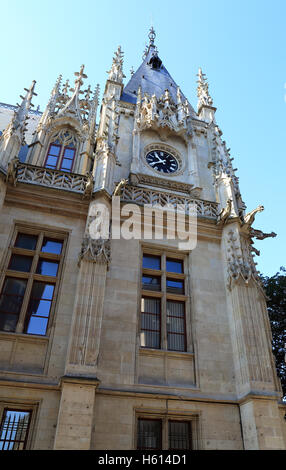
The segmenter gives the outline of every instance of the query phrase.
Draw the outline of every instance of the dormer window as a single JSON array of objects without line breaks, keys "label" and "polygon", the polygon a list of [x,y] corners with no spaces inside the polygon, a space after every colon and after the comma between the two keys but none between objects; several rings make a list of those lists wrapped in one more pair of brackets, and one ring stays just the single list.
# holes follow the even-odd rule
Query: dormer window
[{"label": "dormer window", "polygon": [[71,172],[73,170],[75,157],[76,153],[76,141],[75,137],[71,131],[67,130],[63,130],[53,136],[51,143],[50,143],[44,167],[52,169],[56,169],[67,172]]}]

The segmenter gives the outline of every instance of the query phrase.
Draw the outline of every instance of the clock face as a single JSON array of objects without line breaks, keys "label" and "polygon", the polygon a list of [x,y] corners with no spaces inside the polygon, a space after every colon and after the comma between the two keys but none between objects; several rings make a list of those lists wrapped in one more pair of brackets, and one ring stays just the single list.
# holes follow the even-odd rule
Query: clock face
[{"label": "clock face", "polygon": [[146,156],[146,160],[149,165],[154,169],[159,172],[168,174],[176,172],[178,170],[179,166],[178,162],[174,156],[167,152],[162,150],[151,150]]}]

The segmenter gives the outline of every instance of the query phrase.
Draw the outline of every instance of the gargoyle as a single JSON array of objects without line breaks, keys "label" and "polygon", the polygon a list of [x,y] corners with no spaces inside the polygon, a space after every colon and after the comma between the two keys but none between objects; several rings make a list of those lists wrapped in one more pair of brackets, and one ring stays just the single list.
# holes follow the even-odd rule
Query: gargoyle
[{"label": "gargoyle", "polygon": [[128,180],[126,179],[122,179],[116,186],[113,193],[113,196],[117,196],[120,195],[121,191],[124,186],[128,184]]},{"label": "gargoyle", "polygon": [[247,214],[243,217],[242,223],[243,223],[242,227],[242,231],[247,232],[251,229],[251,225],[253,224],[255,217],[255,216],[257,212],[261,212],[264,210],[264,206],[260,205],[258,207]]},{"label": "gargoyle", "polygon": [[228,199],[226,205],[227,206],[223,209],[221,211],[218,215],[217,221],[216,224],[219,225],[224,225],[228,219],[231,213],[232,205],[232,200],[230,199]]},{"label": "gargoyle", "polygon": [[19,161],[18,157],[15,156],[8,164],[6,179],[6,182],[8,182],[12,184],[14,186],[16,186],[17,180],[17,170]]},{"label": "gargoyle", "polygon": [[253,237],[259,240],[264,240],[265,238],[269,238],[269,237],[273,238],[277,236],[277,234],[275,232],[267,233],[262,232],[262,231],[251,228],[250,230],[250,234],[252,238]]},{"label": "gargoyle", "polygon": [[86,176],[87,176],[87,180],[85,186],[83,196],[83,198],[91,198],[94,186],[94,181],[92,173],[87,173]]},{"label": "gargoyle", "polygon": [[253,245],[254,241],[253,242],[253,238],[255,238],[259,240],[263,240],[266,238],[271,237],[273,238],[277,236],[277,234],[273,232],[269,233],[265,233],[259,230],[254,229],[251,227],[249,232],[251,239],[250,243],[251,245],[251,251],[255,253],[258,257],[260,255],[260,251],[256,249]]}]

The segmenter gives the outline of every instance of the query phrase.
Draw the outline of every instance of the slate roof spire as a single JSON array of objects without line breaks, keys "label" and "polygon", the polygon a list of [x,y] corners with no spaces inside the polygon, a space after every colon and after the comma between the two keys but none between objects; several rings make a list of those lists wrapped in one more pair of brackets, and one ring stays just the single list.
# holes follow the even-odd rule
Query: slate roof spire
[{"label": "slate roof spire", "polygon": [[[136,72],[133,73],[128,83],[124,88],[120,100],[136,104],[139,87],[143,97],[145,93],[151,96],[155,95],[158,99],[168,90],[171,99],[175,102],[177,102],[177,92],[178,86],[165,67],[158,54],[158,50],[155,44],[156,33],[152,25],[149,31],[148,38],[149,36],[149,44],[146,48],[143,58],[143,62],[139,67]],[[189,104],[191,114],[195,115],[196,114],[192,106]],[[183,102],[187,101],[185,96],[181,92],[181,98]]]}]

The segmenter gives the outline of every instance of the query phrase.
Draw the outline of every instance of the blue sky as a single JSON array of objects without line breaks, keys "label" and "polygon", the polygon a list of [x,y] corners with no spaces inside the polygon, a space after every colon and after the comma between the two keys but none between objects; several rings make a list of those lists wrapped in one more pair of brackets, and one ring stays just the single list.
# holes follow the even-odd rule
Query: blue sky
[{"label": "blue sky", "polygon": [[254,226],[266,232],[276,232],[278,237],[256,242],[256,246],[261,252],[261,256],[257,257],[258,269],[266,275],[273,275],[285,261],[285,140],[286,93],[285,28],[286,0],[239,0],[200,0],[145,0],[97,1],[51,0],[45,3],[33,0],[17,1],[1,3],[1,51],[0,102],[15,104],[25,88],[35,79],[38,96],[34,98],[34,105],[44,109],[56,78],[61,73],[64,79],[74,80],[74,74],[83,63],[92,89],[98,82],[103,90],[114,52],[120,43],[124,52],[125,84],[129,80],[131,66],[136,69],[140,64],[152,21],[157,35],[156,42],[160,57],[178,85],[196,109],[196,72],[200,66],[208,77],[210,93],[217,108],[216,118],[231,153],[240,183],[242,195],[249,211],[261,204],[265,207],[264,212],[257,214]]}]

